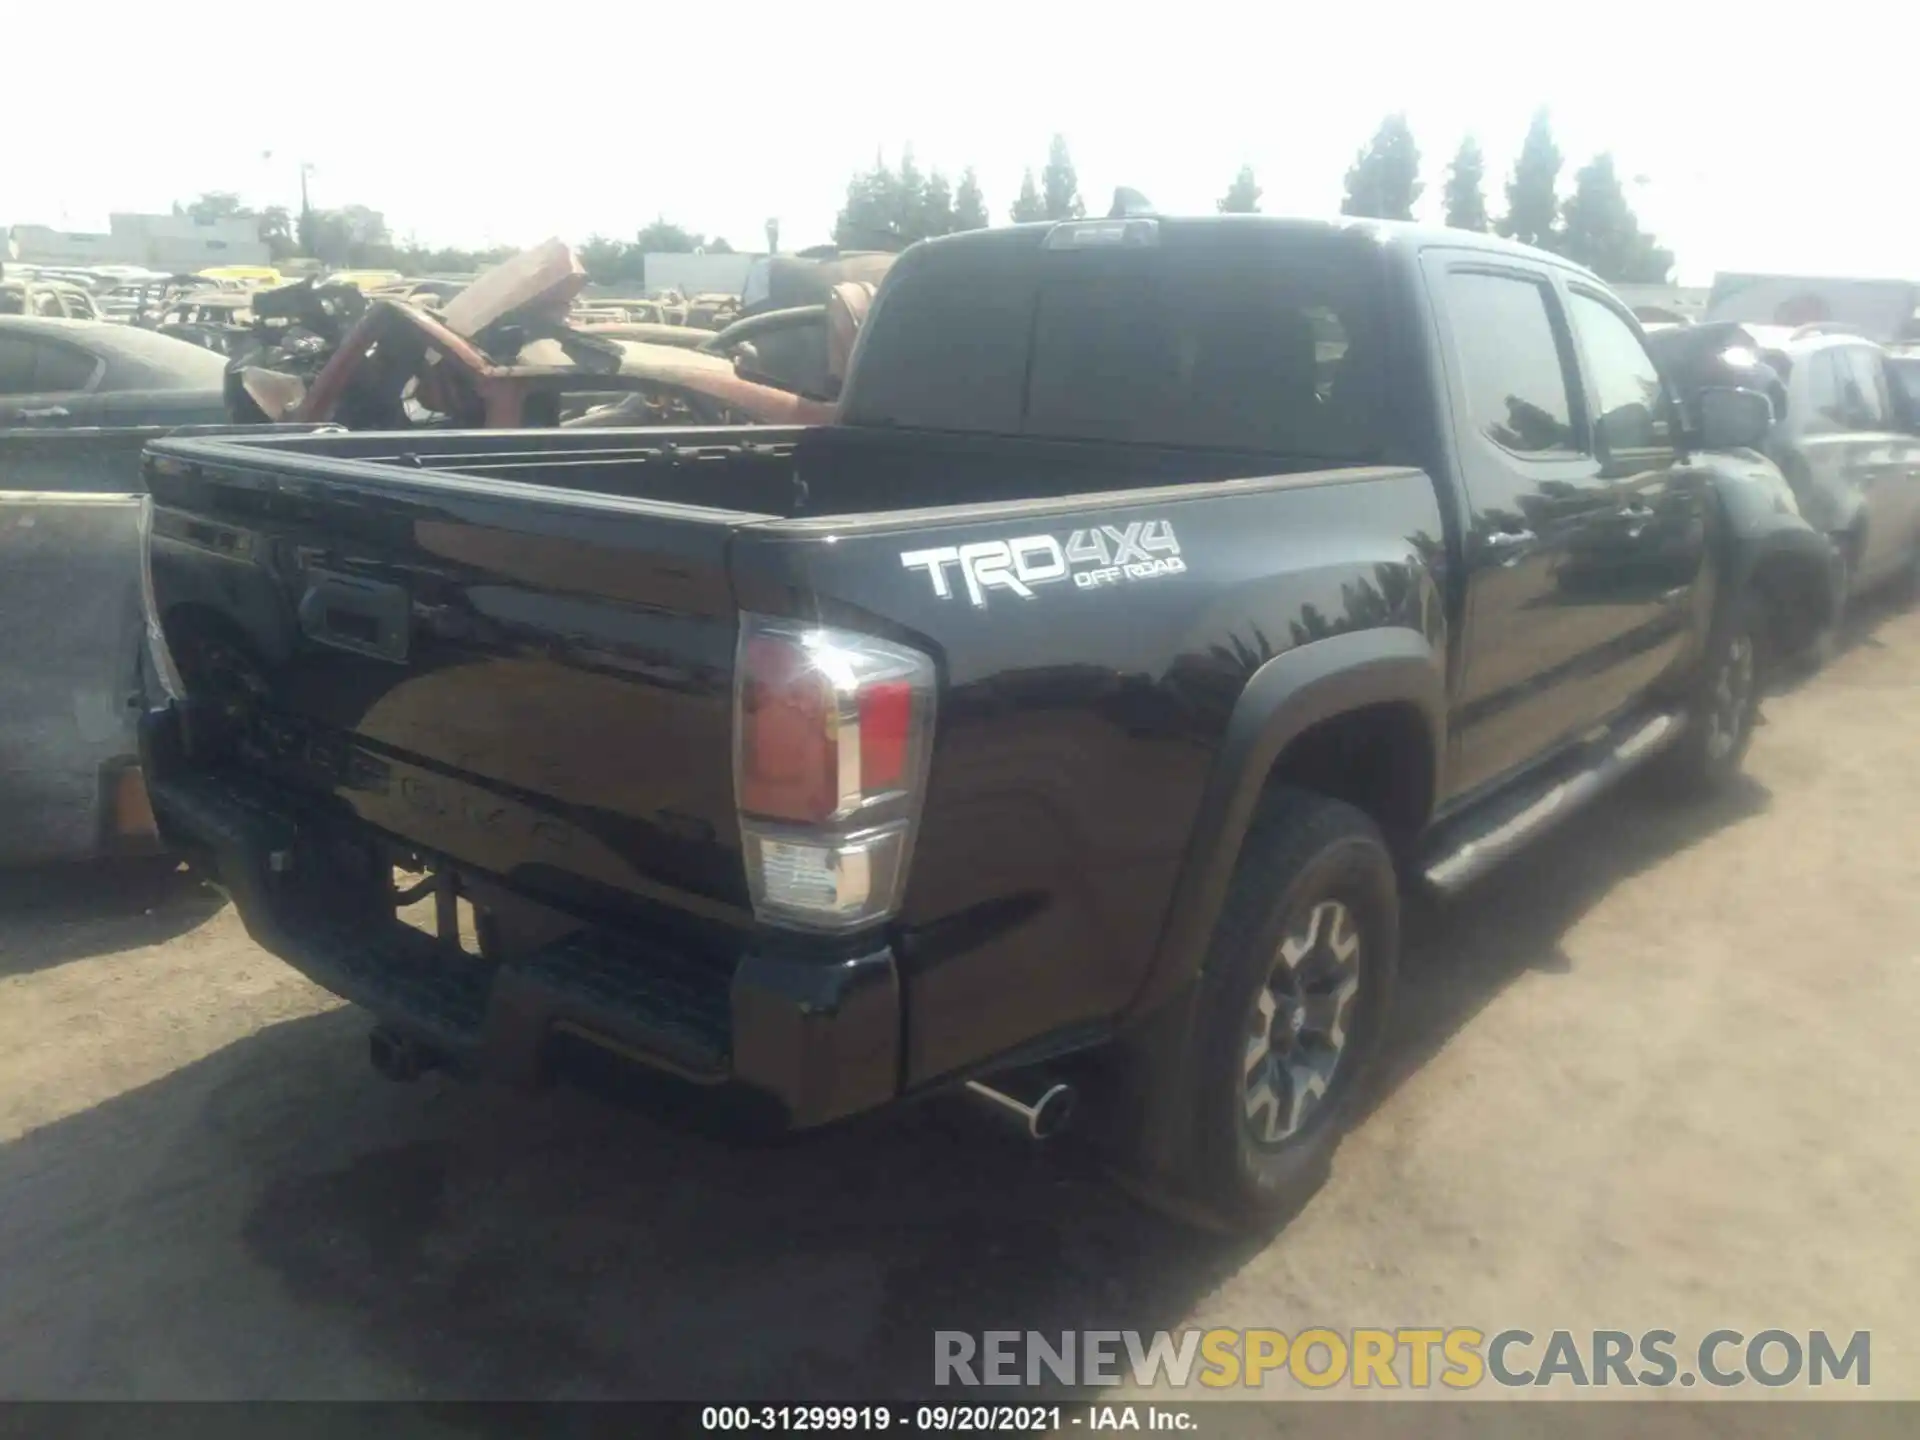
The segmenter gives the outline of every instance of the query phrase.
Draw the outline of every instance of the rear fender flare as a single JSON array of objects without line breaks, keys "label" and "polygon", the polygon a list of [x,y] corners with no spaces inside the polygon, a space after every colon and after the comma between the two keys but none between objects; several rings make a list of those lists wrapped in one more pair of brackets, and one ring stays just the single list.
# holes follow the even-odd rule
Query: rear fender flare
[{"label": "rear fender flare", "polygon": [[[1267,660],[1251,676],[1232,711],[1201,802],[1149,974],[1130,1011],[1138,1016],[1170,997],[1198,973],[1252,818],[1274,764],[1291,742],[1317,724],[1378,704],[1412,704],[1425,719],[1432,751],[1429,773],[1437,790],[1446,744],[1445,661],[1421,632],[1397,627],[1351,632],[1315,641]],[[1435,796],[1431,793],[1420,798],[1430,814]]]}]

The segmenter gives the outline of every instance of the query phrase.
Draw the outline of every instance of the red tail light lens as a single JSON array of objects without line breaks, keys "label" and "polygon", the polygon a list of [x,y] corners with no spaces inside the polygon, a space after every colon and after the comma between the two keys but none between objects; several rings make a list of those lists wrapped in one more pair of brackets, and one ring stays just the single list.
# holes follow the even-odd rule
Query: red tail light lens
[{"label": "red tail light lens", "polygon": [[904,782],[913,718],[913,688],[907,680],[880,681],[862,689],[859,696],[861,788],[869,794],[898,789]]},{"label": "red tail light lens", "polygon": [[843,929],[883,918],[896,908],[919,804],[933,721],[935,678],[931,660],[919,651],[854,632],[746,616],[736,676],[736,788],[751,887],[761,918],[810,928]]},{"label": "red tail light lens", "polygon": [[825,679],[812,669],[804,649],[785,637],[756,636],[746,642],[741,680],[739,802],[744,812],[802,823],[821,823],[839,806],[837,698]]}]

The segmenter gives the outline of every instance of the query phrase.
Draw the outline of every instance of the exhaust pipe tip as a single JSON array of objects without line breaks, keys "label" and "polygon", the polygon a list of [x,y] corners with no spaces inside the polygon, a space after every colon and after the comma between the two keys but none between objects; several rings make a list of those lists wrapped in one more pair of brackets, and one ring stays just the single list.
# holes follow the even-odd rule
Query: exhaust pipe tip
[{"label": "exhaust pipe tip", "polygon": [[1077,1093],[1073,1087],[1059,1081],[1046,1090],[1035,1102],[1030,1127],[1030,1135],[1037,1140],[1049,1139],[1065,1130],[1073,1116],[1077,1101]]},{"label": "exhaust pipe tip", "polygon": [[437,1056],[409,1038],[383,1026],[374,1028],[369,1037],[369,1057],[374,1070],[385,1079],[398,1083],[411,1083],[438,1064]]},{"label": "exhaust pipe tip", "polygon": [[1009,1079],[1002,1082],[1009,1088],[969,1080],[965,1083],[967,1092],[984,1103],[989,1110],[1022,1130],[1032,1141],[1046,1141],[1056,1136],[1066,1128],[1075,1110],[1076,1094],[1074,1087],[1064,1082],[1039,1079],[1023,1085]]}]

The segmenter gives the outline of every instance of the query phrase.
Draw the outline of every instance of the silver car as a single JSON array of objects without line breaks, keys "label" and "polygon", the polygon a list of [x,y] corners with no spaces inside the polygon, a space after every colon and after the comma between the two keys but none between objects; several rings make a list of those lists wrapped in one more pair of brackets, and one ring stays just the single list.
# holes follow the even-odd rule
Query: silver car
[{"label": "silver car", "polygon": [[1749,325],[1765,360],[1785,382],[1786,405],[1770,436],[1767,449],[1787,477],[1805,518],[1833,539],[1847,595],[1855,596],[1891,581],[1920,579],[1920,436],[1906,386],[1891,371],[1889,352],[1863,335],[1813,325],[1795,331]]}]

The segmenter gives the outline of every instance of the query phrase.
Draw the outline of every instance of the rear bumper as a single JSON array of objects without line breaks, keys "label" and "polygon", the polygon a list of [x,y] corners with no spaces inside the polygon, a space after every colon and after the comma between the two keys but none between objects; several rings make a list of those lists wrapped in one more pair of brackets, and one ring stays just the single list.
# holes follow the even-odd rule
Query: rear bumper
[{"label": "rear bumper", "polygon": [[664,1079],[676,1112],[690,1102],[767,1129],[817,1126],[888,1102],[899,1088],[901,1005],[896,965],[889,948],[839,957],[788,956],[750,939],[736,957],[690,956],[655,937],[571,923],[563,937],[496,962],[468,955],[396,920],[342,856],[356,854],[351,821],[317,820],[256,782],[182,764],[179,725],[171,710],[153,712],[142,722],[141,751],[162,836],[230,895],[253,939],[325,988],[364,1007],[461,1073],[519,1084],[535,1084],[584,1049],[599,1060],[629,1061]]}]

